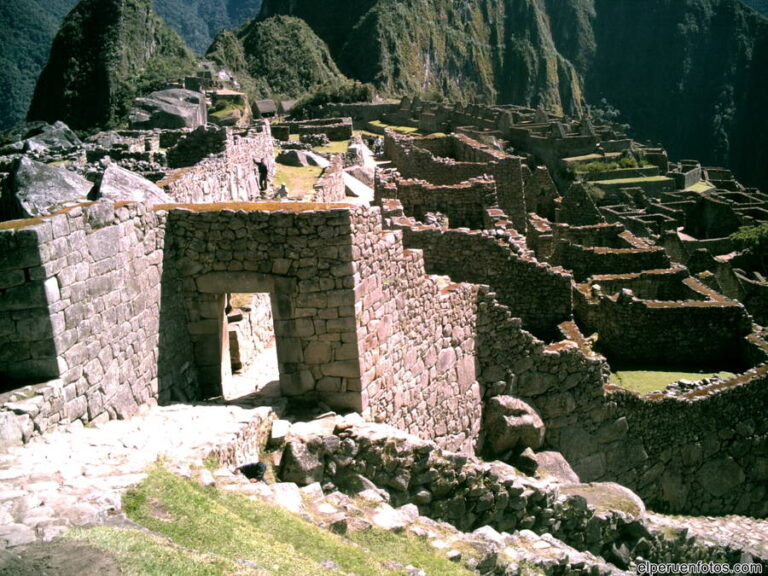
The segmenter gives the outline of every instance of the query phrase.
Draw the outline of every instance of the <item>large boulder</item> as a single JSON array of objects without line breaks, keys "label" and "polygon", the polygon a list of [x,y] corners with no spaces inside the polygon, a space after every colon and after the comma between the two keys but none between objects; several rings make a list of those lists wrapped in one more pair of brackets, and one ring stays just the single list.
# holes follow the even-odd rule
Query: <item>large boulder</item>
[{"label": "large boulder", "polygon": [[170,198],[163,190],[153,183],[142,177],[115,164],[109,164],[100,178],[89,194],[87,199],[92,200],[106,199],[112,201],[142,202],[150,205],[170,203]]},{"label": "large boulder", "polygon": [[303,486],[322,481],[324,472],[324,464],[322,456],[322,444],[318,442],[306,443],[294,441],[287,444],[283,453],[280,478],[284,482],[291,482]]},{"label": "large boulder", "polygon": [[148,97],[136,99],[134,107],[130,114],[129,118],[131,125],[134,129],[175,129],[186,128],[193,129],[207,124],[207,110],[205,96],[201,93],[183,89],[169,89],[151,93]]},{"label": "large boulder", "polygon": [[543,422],[533,408],[521,400],[510,396],[497,396],[490,399],[486,404],[484,413],[483,426],[486,448],[494,456],[500,456],[510,454],[517,455],[523,452],[526,448],[537,449],[543,444],[545,429]]},{"label": "large boulder", "polygon": [[39,154],[52,153],[65,153],[82,147],[83,143],[78,137],[67,125],[60,121],[50,124],[42,121],[38,122],[29,122],[18,126],[4,133],[0,138],[8,143],[0,149],[0,153],[35,153]]},{"label": "large boulder", "polygon": [[281,152],[277,157],[276,161],[281,164],[294,167],[306,167],[310,165],[307,154],[305,151],[289,149]]},{"label": "large boulder", "polygon": [[50,166],[22,156],[15,161],[11,172],[3,184],[0,200],[0,221],[28,218],[50,215],[66,206],[86,201],[93,184],[81,176],[64,168]]}]

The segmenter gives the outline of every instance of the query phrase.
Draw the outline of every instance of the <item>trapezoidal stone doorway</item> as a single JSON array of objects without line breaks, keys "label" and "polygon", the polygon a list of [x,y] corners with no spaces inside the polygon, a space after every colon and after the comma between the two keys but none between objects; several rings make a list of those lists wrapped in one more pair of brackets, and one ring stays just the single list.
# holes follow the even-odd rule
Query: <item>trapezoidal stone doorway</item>
[{"label": "trapezoidal stone doorway", "polygon": [[270,298],[277,352],[280,386],[282,393],[286,395],[297,395],[306,392],[314,383],[306,373],[302,384],[302,375],[304,358],[300,329],[297,325],[295,311],[296,283],[294,279],[248,272],[213,272],[196,278],[197,294],[195,307],[201,318],[196,322],[190,322],[189,327],[193,342],[195,359],[202,396],[209,397],[224,395],[223,385],[232,374],[227,315],[227,295],[234,293],[267,293]]},{"label": "trapezoidal stone doorway", "polygon": [[321,401],[336,410],[364,411],[368,404],[364,388],[358,337],[355,254],[350,208],[323,205],[275,206],[268,204],[262,209],[232,210],[212,206],[205,210],[173,209],[169,211],[167,233],[186,313],[190,360],[195,366],[199,399],[222,395],[222,380],[228,368],[224,362],[227,340],[225,316],[227,294],[267,293],[270,297],[279,370],[281,395]]}]

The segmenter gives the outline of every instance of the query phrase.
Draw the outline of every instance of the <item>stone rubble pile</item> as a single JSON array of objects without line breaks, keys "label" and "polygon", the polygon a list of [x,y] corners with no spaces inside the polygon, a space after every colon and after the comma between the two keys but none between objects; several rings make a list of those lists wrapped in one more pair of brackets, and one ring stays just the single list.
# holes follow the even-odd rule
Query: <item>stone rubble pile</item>
[{"label": "stone rubble pile", "polygon": [[[602,558],[622,569],[630,569],[640,558],[655,561],[741,561],[744,552],[735,540],[713,539],[706,546],[688,536],[683,522],[661,531],[647,522],[645,507],[641,500],[626,488],[613,483],[562,484],[555,478],[542,473],[532,478],[501,462],[485,463],[466,456],[440,450],[434,444],[385,425],[366,423],[354,414],[343,418],[330,413],[311,422],[292,425],[278,421],[270,442],[273,447],[284,445],[283,451],[276,454],[282,480],[306,486],[319,483],[325,493],[339,491],[383,499],[397,509],[405,507],[435,520],[447,522],[466,533],[480,529],[513,533],[546,535],[550,540]],[[754,553],[753,557],[766,560],[768,548]],[[765,532],[768,526],[756,520],[758,530]]]}]

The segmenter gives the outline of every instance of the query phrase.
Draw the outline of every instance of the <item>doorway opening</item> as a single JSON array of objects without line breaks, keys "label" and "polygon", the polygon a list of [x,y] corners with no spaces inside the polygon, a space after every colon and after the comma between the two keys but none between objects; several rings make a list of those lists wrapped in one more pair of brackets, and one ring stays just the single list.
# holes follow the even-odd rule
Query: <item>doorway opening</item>
[{"label": "doorway opening", "polygon": [[222,336],[227,340],[222,347],[222,396],[226,401],[248,397],[262,396],[271,397],[280,395],[280,374],[276,346],[274,324],[270,294],[265,292],[256,293],[236,293],[227,295],[225,311],[225,325]]}]

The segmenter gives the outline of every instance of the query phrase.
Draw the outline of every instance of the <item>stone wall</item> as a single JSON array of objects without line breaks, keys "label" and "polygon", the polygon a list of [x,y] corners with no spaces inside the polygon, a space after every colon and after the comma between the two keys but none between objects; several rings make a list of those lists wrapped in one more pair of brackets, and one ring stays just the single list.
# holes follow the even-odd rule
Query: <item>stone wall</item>
[{"label": "stone wall", "polygon": [[375,203],[380,204],[384,198],[399,200],[405,213],[419,221],[424,222],[426,213],[440,213],[447,216],[449,225],[454,228],[463,227],[476,230],[483,230],[486,226],[486,209],[497,206],[496,186],[494,182],[486,179],[472,179],[460,184],[436,186],[422,180],[403,180],[396,177],[387,179],[386,184],[380,175],[375,186]]},{"label": "stone wall", "polygon": [[300,121],[285,121],[275,125],[275,129],[279,129],[281,135],[281,139],[288,140],[284,138],[286,128],[289,134],[305,135],[312,134],[325,134],[331,141],[340,141],[349,140],[352,136],[353,127],[351,118],[325,118],[323,119]]},{"label": "stone wall", "polygon": [[617,443],[606,453],[606,461],[613,472],[612,476],[626,485],[639,491],[650,505],[659,510],[692,514],[741,514],[760,517],[768,516],[768,500],[765,495],[768,484],[768,426],[762,416],[768,407],[765,389],[768,384],[768,366],[764,366],[730,382],[694,393],[678,399],[642,398],[628,392],[615,390],[609,394],[608,400],[616,405],[616,414],[623,416],[615,426],[616,430],[625,430],[613,442],[625,444],[619,454]]},{"label": "stone wall", "polygon": [[399,104],[389,103],[330,103],[323,105],[322,109],[312,110],[313,117],[350,117],[353,121],[363,123],[378,120],[384,115],[395,111],[399,108]]},{"label": "stone wall", "polygon": [[187,322],[202,387],[206,394],[218,394],[224,373],[222,336],[224,293],[268,292],[271,298],[282,392],[289,396],[315,394],[333,406],[362,410],[360,391],[361,384],[356,339],[355,302],[349,210],[345,208],[328,205],[276,203],[254,211],[171,211],[169,218],[172,256],[181,274]]},{"label": "stone wall", "polygon": [[555,244],[555,251],[551,261],[556,264],[572,271],[576,281],[582,281],[593,275],[634,273],[646,270],[665,269],[670,266],[670,261],[664,249],[656,247],[640,248],[620,248],[590,247],[572,243],[568,241],[560,241]]},{"label": "stone wall", "polygon": [[338,155],[333,155],[330,160],[330,164],[324,171],[314,186],[314,191],[313,198],[315,202],[342,202],[346,197],[346,190],[343,176],[344,174],[344,160],[342,156]]},{"label": "stone wall", "polygon": [[[411,137],[403,136],[388,132],[385,141],[385,153],[404,178],[422,179],[434,185],[454,185],[475,178],[490,176],[496,181],[497,196],[499,207],[510,216],[517,230],[524,234],[527,225],[523,177],[522,158],[507,155],[491,149],[466,137],[433,138],[416,141]],[[451,157],[437,156],[423,146],[431,146],[440,151],[456,155],[461,158],[474,157],[482,160],[465,161],[455,160]]]},{"label": "stone wall", "polygon": [[229,347],[232,370],[243,370],[251,365],[256,356],[274,343],[275,336],[270,297],[264,293],[252,294],[248,304],[233,310],[227,315],[227,327],[229,334]]},{"label": "stone wall", "polygon": [[171,170],[158,185],[163,188],[176,203],[206,203],[236,201],[248,201],[258,198],[260,194],[258,182],[259,176],[254,162],[264,160],[268,167],[270,176],[273,177],[276,169],[274,159],[273,142],[269,123],[265,123],[258,131],[251,131],[238,135],[230,129],[217,128],[216,133],[224,133],[226,137],[223,143],[223,152],[206,157],[195,165]]},{"label": "stone wall", "polygon": [[17,278],[19,284],[5,288],[0,295],[0,314],[3,324],[1,374],[14,379],[18,385],[44,382],[21,393],[10,393],[3,401],[25,400],[11,407],[30,432],[41,433],[57,423],[79,419],[83,422],[129,416],[152,399],[188,395],[195,371],[178,353],[184,342],[184,334],[174,334],[174,309],[179,310],[172,282],[161,287],[161,279],[168,276],[164,270],[164,216],[147,210],[144,206],[100,202],[75,208],[38,222],[15,222],[18,228],[1,231],[4,277]]},{"label": "stone wall", "polygon": [[[388,426],[343,422],[326,426],[326,433],[307,433],[290,440],[283,452],[282,480],[306,484],[319,481],[328,491],[337,488],[355,494],[373,483],[393,507],[416,505],[420,515],[448,522],[463,532],[493,529],[509,533],[525,530],[557,538],[580,551],[588,551],[626,569],[630,560],[644,559],[653,562],[753,562],[765,564],[765,558],[746,558],[726,545],[701,542],[687,536],[687,528],[660,530],[647,521],[643,503],[627,489],[610,483],[565,485],[549,476],[533,479],[500,461],[486,463],[464,456],[440,450],[433,444]],[[568,573],[567,558],[564,554],[553,573]],[[596,575],[599,571],[594,565],[588,572]],[[582,562],[575,573],[585,573]]]},{"label": "stone wall", "polygon": [[474,329],[477,287],[425,275],[422,251],[404,249],[401,231],[383,231],[380,212],[376,209],[357,213],[353,223],[353,242],[355,257],[355,307],[363,384],[362,394],[367,404],[365,415],[376,421],[386,422],[426,438],[434,439],[440,445],[455,450],[471,451],[479,431],[482,394],[476,378]]},{"label": "stone wall", "polygon": [[519,253],[519,248],[503,237],[473,231],[453,230],[443,230],[433,227],[414,226],[405,219],[393,219],[393,226],[403,230],[405,247],[423,250],[427,273],[448,275],[455,282],[472,282],[489,285],[496,294],[500,303],[508,307],[513,315],[522,319],[524,328],[544,338],[553,337],[557,332],[557,325],[569,319],[572,313],[571,276],[564,271],[539,262],[534,258],[525,253]]},{"label": "stone wall", "polygon": [[583,286],[576,292],[575,311],[581,325],[590,332],[598,332],[600,349],[613,361],[620,363],[678,366],[682,365],[707,366],[720,370],[726,369],[739,371],[744,369],[750,356],[744,339],[752,330],[751,319],[742,305],[721,296],[712,297],[711,291],[700,290],[700,299],[671,301],[637,299],[627,288],[616,296],[601,295],[596,297],[587,294],[588,287]]}]

